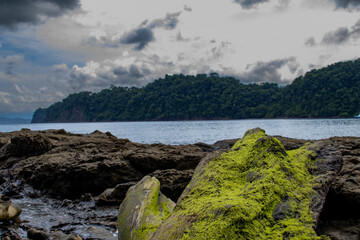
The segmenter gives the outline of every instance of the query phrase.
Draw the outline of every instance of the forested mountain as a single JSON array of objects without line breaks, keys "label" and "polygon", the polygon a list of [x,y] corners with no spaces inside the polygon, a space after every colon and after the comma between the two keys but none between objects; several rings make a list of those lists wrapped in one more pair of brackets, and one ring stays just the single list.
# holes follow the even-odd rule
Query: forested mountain
[{"label": "forested mountain", "polygon": [[304,117],[352,117],[360,112],[360,59],[354,61],[340,62],[318,70],[313,70],[294,80],[292,84],[284,87],[269,83],[261,84],[244,84],[232,77],[220,77],[216,72],[209,75],[203,74],[193,75],[167,75],[162,79],[158,79],[142,88],[112,87],[96,93],[82,92],[70,95],[61,102],[56,103],[46,109],[37,109],[31,122],[69,122],[92,121],[126,121],[149,120],[184,120],[207,119],[234,119],[257,118]]},{"label": "forested mountain", "polygon": [[340,62],[318,70],[313,70],[305,74],[305,76],[295,79],[291,85],[286,86],[282,94],[282,102],[285,111],[281,114],[286,117],[352,117],[360,113],[360,59],[354,61]]}]

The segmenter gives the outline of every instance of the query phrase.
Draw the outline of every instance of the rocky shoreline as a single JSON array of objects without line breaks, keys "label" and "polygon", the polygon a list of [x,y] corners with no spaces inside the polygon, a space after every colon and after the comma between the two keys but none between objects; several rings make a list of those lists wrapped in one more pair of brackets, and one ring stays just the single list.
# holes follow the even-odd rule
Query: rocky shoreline
[{"label": "rocky shoreline", "polygon": [[[33,131],[24,129],[11,133],[0,133],[0,185],[2,204],[11,201],[23,209],[18,219],[5,220],[0,223],[0,239],[117,239],[117,217],[119,205],[123,202],[128,189],[146,176],[154,177],[160,181],[160,192],[176,203],[193,176],[194,170],[202,160],[216,153],[228,151],[239,139],[221,141],[211,145],[201,143],[179,146],[160,144],[141,144],[132,142],[126,139],[118,139],[110,133],[96,132],[84,135],[68,133],[64,130]],[[311,141],[292,139],[276,136],[286,151],[296,149],[309,143],[318,146],[312,150],[317,158],[326,159],[325,164],[317,167],[318,174],[325,176],[318,192],[321,196],[316,204],[318,217],[315,231],[320,235],[325,234],[334,239],[359,239],[360,233],[360,138],[350,137],[336,137],[323,140]]]},{"label": "rocky shoreline", "polygon": [[212,151],[231,146],[233,141],[224,141],[211,145],[201,143],[181,146],[173,146],[161,144],[144,144],[134,143],[126,139],[118,139],[108,132],[104,133],[97,131],[91,134],[82,135],[69,133],[63,130],[31,131],[27,129],[10,133],[0,133],[0,186],[3,202],[10,199],[22,207],[22,211],[20,223],[4,222],[0,230],[0,238],[9,236],[13,239],[22,239],[27,237],[29,230],[40,231],[49,238],[60,239],[71,234],[76,234],[85,239],[116,239],[117,209],[124,198],[127,190],[146,175],[154,176],[161,181],[161,191],[176,201],[191,178],[195,168],[202,158]]}]

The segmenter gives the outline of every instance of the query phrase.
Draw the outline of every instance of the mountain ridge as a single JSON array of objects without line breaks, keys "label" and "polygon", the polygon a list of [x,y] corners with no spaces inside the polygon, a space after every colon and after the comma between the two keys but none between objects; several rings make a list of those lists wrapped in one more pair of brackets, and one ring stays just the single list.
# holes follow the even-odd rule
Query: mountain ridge
[{"label": "mountain ridge", "polygon": [[191,75],[180,74],[170,75],[158,79],[141,88],[131,87],[117,87],[113,86],[109,89],[105,89],[97,93],[85,92],[75,93],[45,109],[39,108],[34,112],[32,123],[51,122],[90,122],[113,121],[148,121],[171,120],[199,120],[222,119],[271,118],[317,118],[352,117],[360,113],[360,59],[353,61],[339,62],[320,69],[312,70],[297,78],[290,84],[284,87],[280,87],[273,83],[251,84],[244,84],[234,77],[220,77],[218,73]]}]

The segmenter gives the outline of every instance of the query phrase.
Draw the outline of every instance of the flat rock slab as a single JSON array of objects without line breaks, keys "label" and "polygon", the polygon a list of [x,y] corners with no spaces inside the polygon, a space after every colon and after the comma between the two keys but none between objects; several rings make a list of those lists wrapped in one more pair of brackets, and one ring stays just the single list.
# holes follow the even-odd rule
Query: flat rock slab
[{"label": "flat rock slab", "polygon": [[98,131],[85,135],[68,133],[64,130],[31,131],[27,129],[10,133],[0,133],[0,142],[2,146],[0,150],[0,172],[3,168],[10,179],[20,179],[45,193],[55,197],[75,199],[86,193],[98,195],[108,188],[113,188],[117,185],[141,180],[144,176],[157,170],[175,169],[179,171],[185,171],[189,169],[194,169],[207,152],[196,145],[173,146],[161,144],[144,144],[134,143],[126,139],[118,139],[110,133],[102,133]]}]

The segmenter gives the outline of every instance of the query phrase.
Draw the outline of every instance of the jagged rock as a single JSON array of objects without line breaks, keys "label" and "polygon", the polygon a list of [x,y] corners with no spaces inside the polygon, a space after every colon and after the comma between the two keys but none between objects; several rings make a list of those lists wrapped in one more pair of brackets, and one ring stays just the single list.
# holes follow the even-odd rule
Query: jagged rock
[{"label": "jagged rock", "polygon": [[[87,200],[90,208],[111,206],[95,206],[94,202],[87,198],[81,197],[87,194],[97,196],[108,188],[119,188],[119,192],[112,191],[105,195],[109,202],[116,198],[117,204],[124,198],[124,193],[129,186],[143,178],[146,173],[160,179],[161,185],[161,191],[174,200],[178,199],[179,194],[190,179],[193,169],[200,160],[199,169],[203,169],[217,157],[235,143],[236,139],[220,141],[214,144],[198,144],[179,146],[170,146],[162,144],[142,144],[134,143],[126,139],[118,139],[110,133],[104,133],[97,131],[91,134],[82,135],[69,133],[64,130],[31,131],[27,129],[10,133],[0,133],[0,190],[4,201],[26,194],[28,197],[33,190],[27,190],[26,184],[32,185],[36,190],[36,194],[31,195],[38,197],[42,194],[49,194],[54,197]],[[359,189],[360,177],[360,138],[352,137],[338,137],[322,140],[300,140],[276,136],[284,148],[274,148],[276,155],[284,155],[284,151],[295,150],[303,146],[311,151],[310,158],[314,163],[307,166],[309,172],[314,176],[315,192],[310,199],[310,208],[313,212],[314,227],[319,235],[323,234],[328,235],[335,239],[358,239],[360,234],[360,193]],[[290,205],[288,196],[283,196],[275,206],[272,217],[278,221],[285,219]],[[248,183],[262,181],[263,176],[259,171],[249,170],[244,178]],[[340,173],[338,173],[340,156],[339,151],[341,152],[343,163]],[[69,203],[68,209],[74,212],[78,205]],[[80,213],[82,220],[91,214],[84,211]],[[265,144],[271,140],[264,138],[258,143]],[[187,196],[191,188],[187,188],[182,196]],[[223,206],[226,211],[231,211],[232,206]],[[189,221],[195,221],[195,215],[188,217]],[[94,215],[90,218],[102,219]],[[180,197],[179,202],[183,202],[184,198]],[[7,236],[2,233],[0,237]]]},{"label": "jagged rock", "polygon": [[66,238],[66,240],[82,240],[82,238],[78,235],[73,234],[69,234]]},{"label": "jagged rock", "polygon": [[163,194],[175,202],[176,202],[191,179],[194,173],[194,169],[182,170],[182,171],[174,169],[169,169],[165,170],[158,170],[148,175],[156,177],[160,182],[160,189]]},{"label": "jagged rock", "polygon": [[320,219],[317,231],[321,234],[330,235],[331,239],[342,240],[354,240],[360,239],[360,190],[359,186],[360,182],[360,139],[353,137],[335,137],[327,140],[321,140],[330,144],[341,152],[343,160],[343,165],[341,171],[336,175],[327,195],[323,210],[320,215]]},{"label": "jagged rock", "polygon": [[[121,184],[140,181],[144,175],[160,169],[168,169],[172,168],[180,170],[194,169],[198,163],[207,153],[196,145],[172,146],[161,144],[141,144],[131,142],[127,139],[118,139],[110,133],[103,133],[97,130],[91,134],[84,135],[67,133],[63,130],[36,131],[25,130],[11,133],[0,133],[0,142],[7,142],[0,150],[0,170],[4,169],[10,178],[20,179],[45,193],[58,198],[66,198],[73,199],[78,198],[85,193],[90,193],[94,195],[98,195],[108,188],[114,188],[116,184]],[[24,153],[19,153],[19,147],[25,149]]]},{"label": "jagged rock", "polygon": [[144,148],[137,151],[134,151],[127,155],[125,158],[129,160],[131,164],[145,174],[148,174],[156,170],[163,169],[170,169],[174,168],[179,170],[194,169],[200,161],[206,154],[201,148],[195,145],[187,145],[186,147],[178,146],[170,146],[162,144],[151,144]]},{"label": "jagged rock", "polygon": [[12,201],[8,201],[6,202],[0,203],[0,221],[3,221],[14,220],[20,215],[22,210],[19,205],[16,204],[11,202]]},{"label": "jagged rock", "polygon": [[316,230],[320,233],[330,237],[331,240],[359,240],[360,238],[360,220],[352,219],[332,219],[331,221],[327,221],[326,224],[323,224]]},{"label": "jagged rock", "polygon": [[273,136],[279,140],[286,150],[292,150],[297,149],[301,147],[306,143],[310,142],[314,142],[312,141],[300,139],[296,139],[290,138],[279,136],[275,135],[277,136]]},{"label": "jagged rock", "polygon": [[66,153],[62,153],[58,154],[50,154],[38,157],[37,164],[29,158],[24,163],[28,160],[30,164],[20,169],[19,176],[25,179],[35,187],[41,189],[46,193],[56,196],[73,199],[79,197],[85,193],[89,193],[96,195],[102,192],[105,188],[112,187],[115,182],[131,182],[139,179],[143,176],[127,162],[118,158],[101,160],[87,159],[82,163],[73,160],[73,158],[81,157]]},{"label": "jagged rock", "polygon": [[1,239],[2,240],[23,240],[14,230],[8,229]]},{"label": "jagged rock", "polygon": [[17,181],[15,181],[8,184],[7,185],[3,190],[2,193],[2,198],[6,198],[10,199],[11,198],[13,199],[17,197],[21,197],[22,186],[22,182],[19,180]]},{"label": "jagged rock", "polygon": [[200,142],[193,144],[195,145],[201,149],[205,152],[209,152],[213,151],[214,147],[211,145],[205,143]]},{"label": "jagged rock", "polygon": [[211,152],[221,150],[226,150],[231,149],[231,147],[240,139],[229,139],[227,140],[221,140],[216,142],[212,145],[213,149],[212,151],[211,149]]},{"label": "jagged rock", "polygon": [[115,204],[121,203],[123,199],[113,199],[111,196],[114,190],[114,188],[109,188],[107,189],[97,197],[96,201],[97,205]]},{"label": "jagged rock", "polygon": [[129,183],[119,184],[114,187],[115,188],[110,188],[106,189],[102,194],[101,193],[97,199],[97,204],[100,205],[110,204],[111,205],[119,205],[124,199],[126,195],[126,193],[130,187],[136,184],[136,182],[127,182]]},{"label": "jagged rock", "polygon": [[9,140],[5,139],[1,139],[0,137],[0,149],[7,143],[9,143]]},{"label": "jagged rock", "polygon": [[48,235],[48,234],[43,231],[34,229],[29,229],[27,233],[27,237],[32,240],[46,240],[50,239]]},{"label": "jagged rock", "polygon": [[49,138],[48,138],[44,135],[39,133],[35,134],[30,133],[30,134],[23,131],[22,133],[15,136],[10,139],[10,143],[6,146],[6,153],[10,155],[10,156],[19,157],[26,157],[39,155],[44,153],[50,150],[53,146]]},{"label": "jagged rock", "polygon": [[[176,202],[187,185],[190,181],[193,175],[194,171],[193,169],[183,170],[169,169],[164,170],[158,170],[150,174],[149,175],[157,178],[160,182],[160,189],[163,194],[175,202]],[[109,188],[104,191],[97,199],[97,205],[112,204],[120,204],[124,200],[127,190],[132,186],[136,184],[136,182],[127,182],[129,183],[119,184],[113,188]]]},{"label": "jagged rock", "polygon": [[307,150],[308,149],[313,152],[312,158],[316,160],[313,165],[309,167],[309,170],[312,175],[315,176],[314,182],[314,186],[315,194],[311,197],[311,201],[310,208],[313,213],[315,224],[314,228],[316,228],[318,224],[320,216],[323,210],[326,199],[331,186],[334,184],[336,175],[340,172],[343,162],[341,152],[326,141],[322,141],[320,142],[316,142],[307,146]]},{"label": "jagged rock", "polygon": [[92,226],[85,229],[85,235],[87,235],[86,239],[93,239],[110,240],[116,240],[117,238],[110,232],[102,228],[97,227],[93,226]]},{"label": "jagged rock", "polygon": [[160,191],[160,182],[155,177],[145,176],[142,180],[128,190],[126,197],[122,204],[120,205],[118,219],[118,239],[122,240],[133,239],[131,240],[149,239],[155,231],[157,226],[170,214],[175,205],[176,204],[164,196]]},{"label": "jagged rock", "polygon": [[[67,238],[69,237],[67,236],[74,236],[73,234],[69,234],[69,235],[66,234],[61,231],[58,230],[49,234],[51,240],[64,240],[68,240]],[[77,240],[76,238],[70,238],[69,240]]]},{"label": "jagged rock", "polygon": [[[324,159],[320,159],[321,148],[317,154],[309,150],[308,146],[297,149],[287,151],[277,138],[266,136],[262,129],[254,129],[249,131],[234,145],[232,150],[224,153],[214,153],[203,159],[195,171],[193,178],[179,199],[174,211],[157,229],[152,238],[157,240],[166,239],[180,239],[186,236],[187,239],[285,239],[289,238],[300,239],[317,239],[317,235],[314,229],[315,216],[312,212],[311,196],[315,195],[314,188],[324,182],[314,179],[310,171],[317,172],[316,178],[324,175],[322,171],[328,164],[336,166],[328,168],[335,172],[339,170],[339,152],[331,152]],[[314,160],[319,156],[318,163]]]}]

